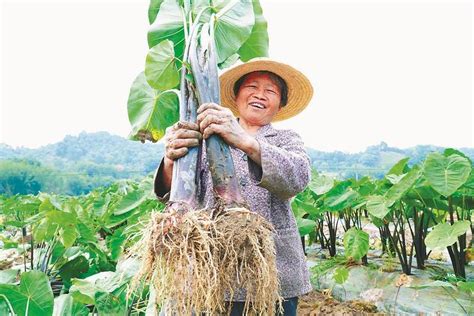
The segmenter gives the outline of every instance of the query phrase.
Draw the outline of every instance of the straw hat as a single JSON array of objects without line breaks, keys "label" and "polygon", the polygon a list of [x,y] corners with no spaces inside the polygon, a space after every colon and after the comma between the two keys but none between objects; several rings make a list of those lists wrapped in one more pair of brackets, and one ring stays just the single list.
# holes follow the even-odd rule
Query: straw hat
[{"label": "straw hat", "polygon": [[309,103],[313,95],[313,88],[308,78],[298,70],[286,64],[272,60],[268,58],[259,57],[252,59],[245,63],[233,67],[223,73],[220,77],[220,82],[221,104],[226,107],[232,110],[235,115],[239,117],[238,109],[235,102],[234,87],[236,81],[246,74],[256,71],[270,71],[281,77],[286,82],[288,89],[288,100],[286,105],[279,110],[271,122],[284,120],[294,116],[301,112]]}]

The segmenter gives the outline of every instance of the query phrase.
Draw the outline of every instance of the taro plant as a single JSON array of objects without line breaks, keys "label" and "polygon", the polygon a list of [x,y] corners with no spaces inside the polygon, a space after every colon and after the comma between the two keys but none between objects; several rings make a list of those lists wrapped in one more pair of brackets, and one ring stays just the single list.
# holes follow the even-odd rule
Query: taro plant
[{"label": "taro plant", "polygon": [[[139,183],[128,181],[120,181],[104,189],[97,189],[87,195],[76,197],[41,194],[37,196],[16,196],[2,199],[3,226],[9,230],[25,228],[26,236],[13,246],[21,248],[28,246],[29,250],[24,253],[24,270],[17,285],[17,269],[5,270],[0,272],[0,314],[37,315],[47,315],[52,313],[54,295],[54,313],[59,314],[88,315],[90,311],[86,305],[99,312],[107,314],[115,309],[132,311],[136,305],[144,300],[143,295],[147,295],[147,288],[127,300],[126,293],[129,286],[129,281],[138,268],[119,260],[128,247],[138,239],[134,236],[144,227],[141,222],[154,209],[163,208],[151,192],[151,177]],[[84,287],[79,290],[77,284],[85,284],[90,280],[95,285],[97,278],[108,277],[103,283],[108,283],[109,287],[98,287],[99,297],[86,298],[91,292],[91,287]],[[119,286],[110,291],[112,285],[119,282]],[[18,211],[24,220],[18,221]]]},{"label": "taro plant", "polygon": [[[206,312],[223,312],[224,293],[230,293],[231,299],[235,292],[233,285],[236,275],[241,287],[247,289],[245,309],[257,311],[268,310],[271,314],[275,301],[279,301],[277,276],[271,225],[255,213],[248,211],[241,195],[234,168],[229,146],[217,135],[212,135],[201,145],[190,149],[186,155],[174,162],[171,190],[165,211],[154,215],[143,239],[145,252],[142,257],[144,264],[137,278],[148,281],[153,285],[159,305],[170,299],[175,303],[165,305],[165,311],[183,314]],[[131,139],[157,141],[164,135],[165,129],[178,120],[185,122],[196,122],[197,110],[200,104],[211,102],[220,103],[218,69],[227,67],[239,59],[245,61],[254,57],[267,56],[268,40],[265,21],[259,1],[189,1],[165,0],[151,2],[149,13],[150,27],[148,38],[150,49],[146,59],[145,71],[138,76],[131,88],[128,104],[129,119],[132,125]],[[201,191],[199,177],[203,161],[208,162],[216,202],[214,209],[206,210],[198,198]],[[206,161],[200,156],[205,150]]]},{"label": "taro plant", "polygon": [[411,274],[411,268],[414,246],[407,241],[406,234],[407,230],[413,231],[409,210],[407,207],[407,202],[405,197],[407,193],[413,186],[420,176],[420,168],[415,166],[406,173],[382,195],[374,195],[369,197],[367,201],[367,209],[371,215],[381,220],[385,230],[389,238],[390,244],[396,252],[404,273]]},{"label": "taro plant", "polygon": [[472,204],[466,203],[466,201],[472,201],[472,189],[463,186],[469,179],[472,169],[472,162],[460,152],[452,149],[446,149],[443,154],[435,153],[429,154],[424,163],[423,170],[423,175],[427,182],[433,189],[447,199],[448,205],[447,219],[446,222],[440,223],[428,234],[425,241],[428,248],[433,249],[447,247],[456,276],[464,278],[466,277],[465,267],[466,263],[465,256],[467,240],[466,233],[472,227],[471,216]]}]

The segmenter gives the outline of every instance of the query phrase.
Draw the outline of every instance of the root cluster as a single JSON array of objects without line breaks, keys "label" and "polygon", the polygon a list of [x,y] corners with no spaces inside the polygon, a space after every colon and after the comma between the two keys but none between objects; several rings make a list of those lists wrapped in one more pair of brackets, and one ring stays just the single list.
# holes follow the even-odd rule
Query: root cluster
[{"label": "root cluster", "polygon": [[161,305],[165,302],[165,312],[170,315],[187,315],[205,313],[212,315],[227,313],[226,301],[232,301],[238,296],[245,295],[245,314],[274,315],[276,308],[281,308],[281,300],[278,281],[273,237],[274,231],[272,225],[259,215],[243,208],[233,208],[222,211],[210,210],[197,210],[184,213],[176,212],[155,213],[141,243],[143,251],[140,255],[142,262],[142,267],[135,280],[149,282],[155,287],[157,303]]}]

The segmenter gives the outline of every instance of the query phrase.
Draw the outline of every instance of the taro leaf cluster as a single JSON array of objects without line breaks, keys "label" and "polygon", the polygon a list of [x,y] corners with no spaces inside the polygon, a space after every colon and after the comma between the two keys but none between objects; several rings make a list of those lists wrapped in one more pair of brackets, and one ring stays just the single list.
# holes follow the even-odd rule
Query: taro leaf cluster
[{"label": "taro leaf cluster", "polygon": [[[117,306],[122,311],[127,305],[126,291],[129,281],[137,269],[137,263],[129,260],[119,263],[119,257],[138,239],[151,211],[162,209],[163,205],[157,201],[151,190],[152,178],[146,178],[142,182],[120,181],[107,188],[97,189],[86,195],[77,197],[42,194],[35,196],[24,196],[0,197],[2,220],[0,230],[8,232],[2,235],[3,245],[21,250],[23,257],[21,269],[28,270],[17,279],[18,268],[0,271],[0,314],[6,314],[11,308],[17,315],[50,315],[54,309],[55,313],[62,315],[88,315],[90,311],[85,305],[93,306],[101,315],[116,312]],[[104,287],[100,284],[117,284],[113,287]],[[129,303],[138,298],[133,296]]]},{"label": "taro leaf cluster", "polygon": [[[218,64],[220,69],[228,67],[238,60],[246,61],[255,57],[268,56],[268,43],[267,24],[258,0],[243,0],[239,1],[219,0],[162,0],[151,0],[148,15],[150,26],[147,35],[149,50],[145,60],[145,69],[137,77],[131,87],[128,102],[128,115],[132,128],[129,139],[142,141],[149,140],[155,142],[163,137],[166,129],[178,120],[180,103],[180,84],[183,75],[191,78],[187,53],[189,42],[196,25],[213,25],[213,30]],[[184,66],[189,71],[182,71]]]},{"label": "taro leaf cluster", "polygon": [[[456,275],[461,278],[465,277],[466,251],[470,251],[466,234],[468,230],[473,230],[472,215],[474,208],[474,175],[470,159],[456,149],[447,149],[442,153],[430,153],[420,165],[408,166],[409,158],[405,158],[396,163],[387,173],[384,179],[373,181],[365,177],[359,180],[349,179],[343,181],[333,180],[326,176],[313,173],[313,178],[308,188],[293,199],[292,207],[299,226],[301,235],[309,235],[311,242],[319,242],[322,248],[327,248],[331,257],[336,255],[337,230],[342,226],[345,232],[343,240],[346,258],[358,260],[363,259],[368,250],[368,235],[362,231],[364,224],[370,222],[378,228],[383,252],[397,256],[404,273],[411,274],[412,259],[416,256],[417,268],[424,269],[425,261],[433,250],[447,249]],[[414,241],[409,244],[408,239]]]}]

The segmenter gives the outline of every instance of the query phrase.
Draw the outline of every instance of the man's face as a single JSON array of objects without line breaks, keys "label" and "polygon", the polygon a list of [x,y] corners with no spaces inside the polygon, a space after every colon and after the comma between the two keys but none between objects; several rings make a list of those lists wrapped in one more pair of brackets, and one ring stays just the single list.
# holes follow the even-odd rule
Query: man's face
[{"label": "man's face", "polygon": [[270,123],[275,115],[280,110],[281,92],[279,88],[271,79],[268,74],[256,72],[253,72],[247,76],[242,84],[236,97],[236,103],[239,113],[241,119],[253,125],[258,125],[262,126]]}]

